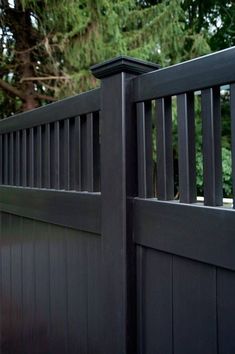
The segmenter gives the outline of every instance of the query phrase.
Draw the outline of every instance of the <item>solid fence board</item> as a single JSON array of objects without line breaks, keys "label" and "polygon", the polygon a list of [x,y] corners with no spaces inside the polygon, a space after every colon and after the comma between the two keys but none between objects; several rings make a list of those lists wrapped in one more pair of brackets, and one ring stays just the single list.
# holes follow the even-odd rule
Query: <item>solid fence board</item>
[{"label": "solid fence board", "polygon": [[61,231],[57,230],[52,226],[50,226],[49,256],[50,258],[50,310],[51,327],[50,342],[50,352],[55,353],[61,354],[63,353],[68,354],[68,341],[67,296],[67,272],[66,251],[67,253],[66,239],[63,235]]},{"label": "solid fence board", "polygon": [[172,353],[174,344],[173,339],[173,310],[172,306],[173,302],[172,296],[173,292],[172,283],[172,255],[161,253],[150,249],[144,248],[143,255],[143,277],[141,286],[143,287],[142,311],[144,316],[142,317],[143,323],[143,334],[142,332],[143,340],[143,354],[153,354]]},{"label": "solid fence board", "polygon": [[235,323],[235,303],[234,299],[235,295],[235,273],[233,272],[222,269],[217,269],[217,296],[218,318],[218,332],[219,354],[227,354],[235,352],[235,343],[234,339]]},{"label": "solid fence board", "polygon": [[174,354],[188,354],[217,353],[217,328],[216,289],[216,271],[215,267],[177,257],[173,257],[173,316]]},{"label": "solid fence board", "polygon": [[69,353],[88,353],[88,308],[87,304],[88,298],[88,289],[87,285],[88,281],[88,255],[86,235],[82,234],[78,236],[75,231],[70,231],[73,233],[69,236],[67,232],[65,237],[69,237],[67,244],[67,252],[68,288],[68,329],[69,349]]},{"label": "solid fence board", "polygon": [[137,353],[139,354],[143,354],[144,347],[143,334],[143,306],[144,308],[143,299],[143,256],[144,250],[142,246],[136,245],[136,309],[137,333]]},{"label": "solid fence board", "polygon": [[87,245],[88,263],[88,271],[87,275],[88,283],[88,293],[87,297],[88,309],[88,335],[87,339],[88,347],[88,353],[93,354],[103,354],[102,335],[101,328],[102,318],[102,314],[100,310],[101,299],[102,269],[102,264],[101,239],[96,236],[90,238]]},{"label": "solid fence board", "polygon": [[35,313],[36,333],[35,344],[37,348],[41,348],[41,352],[50,352],[49,341],[51,327],[50,314],[50,274],[49,270],[50,266],[49,250],[50,226],[46,223],[38,222],[34,222],[35,227],[34,246],[34,267],[35,273],[34,272],[35,281]]},{"label": "solid fence board", "polygon": [[35,311],[36,307],[35,296],[35,280],[34,257],[34,250],[35,226],[34,221],[24,218],[23,221],[23,231],[26,235],[30,235],[30,239],[22,243],[22,293],[23,315],[22,327],[23,331],[23,352],[31,352],[34,350],[36,338],[36,334]]},{"label": "solid fence board", "polygon": [[10,243],[11,234],[10,215],[7,215],[4,219],[1,214],[1,243],[4,244],[4,247],[1,247],[1,320],[4,325],[1,329],[1,336],[2,346],[6,352],[10,352],[12,343],[12,327],[11,329],[12,321],[12,306],[11,289],[12,285],[11,280],[11,269],[10,265],[11,261],[11,241]]},{"label": "solid fence board", "polygon": [[[11,272],[12,296],[12,309],[13,307],[12,316],[12,333],[14,333],[14,340],[12,340],[12,353],[19,353],[19,348],[22,348],[23,340],[22,324],[23,322],[23,286],[22,263],[22,244],[21,240],[19,242],[19,235],[21,239],[22,234],[22,226],[23,222],[21,217],[17,217],[10,215],[9,232],[11,233],[11,239],[7,241],[11,243],[11,257],[10,268]],[[9,215],[7,214],[2,214],[2,218],[7,218]]]}]

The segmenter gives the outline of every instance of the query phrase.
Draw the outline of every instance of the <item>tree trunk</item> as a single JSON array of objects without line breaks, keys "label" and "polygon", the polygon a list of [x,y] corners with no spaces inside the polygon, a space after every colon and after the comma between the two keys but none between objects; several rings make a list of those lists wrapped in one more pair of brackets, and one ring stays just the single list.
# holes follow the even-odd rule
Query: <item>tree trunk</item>
[{"label": "tree trunk", "polygon": [[37,93],[35,90],[34,83],[31,81],[25,81],[21,79],[35,76],[34,65],[33,66],[34,60],[32,56],[30,48],[31,48],[36,44],[35,31],[32,25],[30,14],[30,11],[26,9],[24,10],[21,5],[19,0],[15,0],[15,7],[13,8],[8,7],[6,11],[7,20],[10,30],[13,34],[15,41],[15,58],[17,66],[17,77],[20,83],[17,88],[24,94],[24,99],[22,102],[22,111],[24,111],[36,108],[39,104],[38,105]]}]

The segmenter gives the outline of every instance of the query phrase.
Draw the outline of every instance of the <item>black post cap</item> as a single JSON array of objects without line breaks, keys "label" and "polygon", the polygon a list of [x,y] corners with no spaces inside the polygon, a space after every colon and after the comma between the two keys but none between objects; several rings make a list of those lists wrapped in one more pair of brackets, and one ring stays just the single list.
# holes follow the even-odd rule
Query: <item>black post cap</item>
[{"label": "black post cap", "polygon": [[137,75],[145,73],[156,70],[160,68],[161,67],[157,64],[134,58],[126,56],[118,56],[118,57],[108,60],[100,64],[97,64],[91,67],[91,71],[94,76],[99,79],[102,79],[109,76],[122,72],[131,73],[135,75]]}]

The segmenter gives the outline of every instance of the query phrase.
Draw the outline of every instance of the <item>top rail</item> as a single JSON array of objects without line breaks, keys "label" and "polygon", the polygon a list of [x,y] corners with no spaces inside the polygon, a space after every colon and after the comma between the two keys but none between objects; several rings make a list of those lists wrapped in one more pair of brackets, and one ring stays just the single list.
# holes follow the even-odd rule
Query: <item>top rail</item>
[{"label": "top rail", "polygon": [[77,95],[73,97],[62,100],[36,109],[32,111],[21,113],[0,121],[0,134],[16,131],[20,129],[32,128],[33,127],[57,121],[64,119],[73,117],[93,112],[100,110],[100,89],[95,89],[90,91]]},{"label": "top rail", "polygon": [[134,89],[133,96],[134,102],[138,102],[169,96],[176,95],[190,91],[193,91],[219,85],[227,84],[235,82],[235,47],[234,47],[212,54],[208,55],[182,63],[141,75],[133,79]]}]

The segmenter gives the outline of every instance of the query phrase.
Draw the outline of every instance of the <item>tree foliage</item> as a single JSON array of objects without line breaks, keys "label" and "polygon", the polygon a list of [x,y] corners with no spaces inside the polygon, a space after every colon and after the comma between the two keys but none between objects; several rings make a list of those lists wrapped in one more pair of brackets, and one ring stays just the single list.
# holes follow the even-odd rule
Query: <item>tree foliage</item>
[{"label": "tree foliage", "polygon": [[[91,75],[89,69],[91,65],[120,54],[125,54],[157,62],[163,66],[178,62],[181,60],[207,53],[210,49],[203,34],[194,34],[185,24],[185,14],[180,0],[163,1],[151,3],[132,0],[65,0],[0,0],[0,49],[1,53],[0,72],[0,86],[2,90],[0,97],[1,113],[5,116],[22,110],[26,110],[63,97],[89,89],[97,85],[96,80]],[[188,46],[190,41],[190,51],[185,50]]]},{"label": "tree foliage", "polygon": [[[91,74],[89,69],[92,65],[121,54],[129,55],[158,63],[163,67],[231,46],[235,44],[235,4],[233,0],[118,0],[114,1],[106,0],[0,0],[0,118],[22,111],[34,108],[61,98],[93,88],[98,84],[96,80]],[[222,96],[222,113],[223,117],[222,134],[223,171],[224,193],[228,196],[232,193],[231,179],[231,169],[229,99],[228,93]],[[196,102],[197,162],[197,179],[198,193],[203,193],[203,181],[200,101]],[[173,113],[174,138],[177,137],[176,114],[176,109]],[[175,141],[175,157],[177,161],[177,141]]]}]

